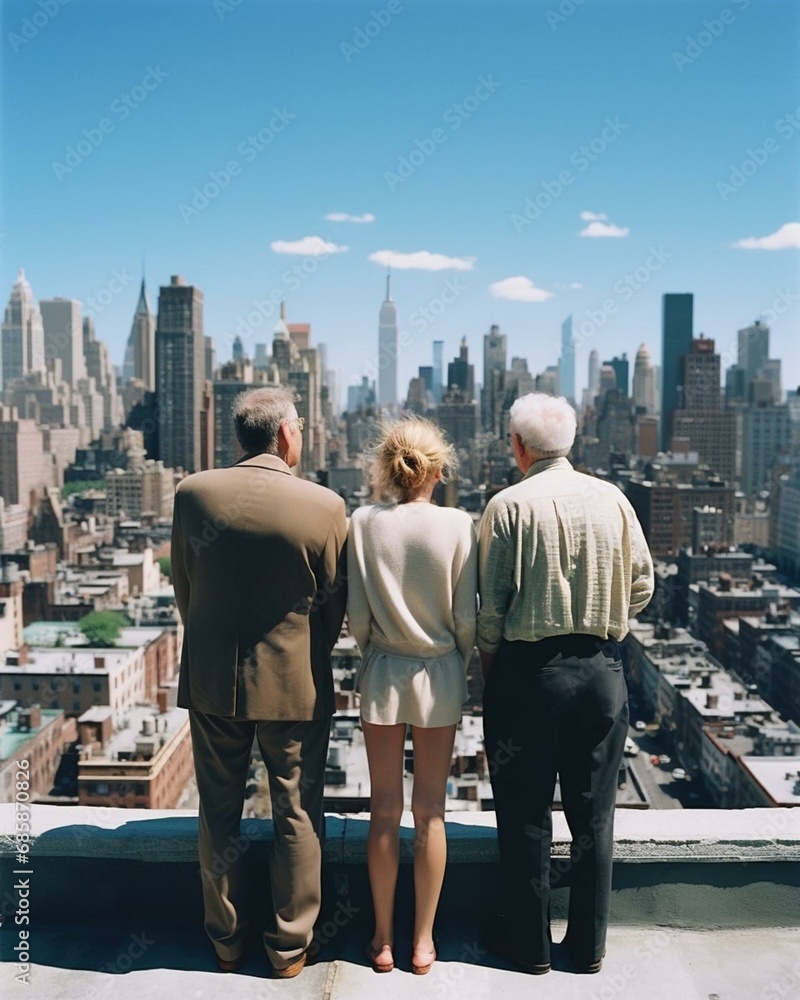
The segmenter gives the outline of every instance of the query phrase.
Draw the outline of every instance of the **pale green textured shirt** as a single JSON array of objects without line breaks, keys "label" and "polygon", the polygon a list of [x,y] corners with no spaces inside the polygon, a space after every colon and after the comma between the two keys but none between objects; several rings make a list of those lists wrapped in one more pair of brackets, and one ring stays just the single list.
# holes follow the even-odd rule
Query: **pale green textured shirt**
[{"label": "pale green textured shirt", "polygon": [[480,525],[479,550],[480,611],[478,616],[477,645],[486,652],[496,652],[503,639],[537,641],[550,635],[587,634],[621,640],[628,633],[628,620],[648,604],[655,590],[652,558],[635,512],[625,495],[614,485],[574,470],[566,457],[537,461],[520,482],[503,490],[489,501]]}]

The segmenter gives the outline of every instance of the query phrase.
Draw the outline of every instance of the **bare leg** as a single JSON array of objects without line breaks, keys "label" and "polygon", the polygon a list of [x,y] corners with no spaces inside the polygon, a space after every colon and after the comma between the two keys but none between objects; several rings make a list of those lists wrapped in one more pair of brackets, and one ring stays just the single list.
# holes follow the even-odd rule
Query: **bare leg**
[{"label": "bare leg", "polygon": [[412,804],[415,826],[414,880],[415,890],[415,918],[412,963],[423,966],[432,960],[433,947],[433,926],[445,871],[447,853],[444,818],[447,779],[450,772],[456,725],[431,728],[411,727],[414,746],[414,781]]},{"label": "bare leg", "polygon": [[393,963],[392,949],[394,932],[393,921],[395,893],[399,862],[399,827],[403,809],[403,759],[406,725],[375,725],[362,720],[369,767],[371,791],[370,806],[371,814],[367,845],[367,862],[375,916],[375,930],[372,941],[376,964],[389,966]]}]

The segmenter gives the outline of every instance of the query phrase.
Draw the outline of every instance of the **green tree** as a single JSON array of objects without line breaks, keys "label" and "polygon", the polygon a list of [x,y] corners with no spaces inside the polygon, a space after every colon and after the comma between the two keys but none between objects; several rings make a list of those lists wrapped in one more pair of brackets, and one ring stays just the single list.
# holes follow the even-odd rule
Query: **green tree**
[{"label": "green tree", "polygon": [[64,484],[61,492],[62,500],[67,500],[71,495],[85,492],[89,490],[103,490],[106,484],[102,478],[97,480],[81,481],[77,481]]},{"label": "green tree", "polygon": [[159,558],[158,560],[162,574],[168,577],[170,584],[172,581],[171,558],[167,556]]},{"label": "green tree", "polygon": [[122,628],[128,624],[127,616],[120,612],[110,611],[90,612],[79,623],[80,630],[86,635],[89,646],[98,647],[109,647],[114,646]]}]

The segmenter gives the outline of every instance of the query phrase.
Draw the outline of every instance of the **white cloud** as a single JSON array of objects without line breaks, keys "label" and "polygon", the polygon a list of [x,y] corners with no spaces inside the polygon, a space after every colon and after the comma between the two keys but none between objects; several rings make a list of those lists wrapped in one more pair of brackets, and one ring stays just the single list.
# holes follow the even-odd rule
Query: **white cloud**
[{"label": "white cloud", "polygon": [[751,250],[776,250],[796,248],[800,248],[800,222],[791,222],[783,225],[777,230],[769,235],[761,237],[750,237],[741,239],[732,244],[733,247]]},{"label": "white cloud", "polygon": [[582,289],[583,287],[582,283],[576,282],[572,282],[569,286],[570,289]]},{"label": "white cloud", "polygon": [[329,221],[338,222],[363,223],[371,223],[376,221],[376,216],[371,213],[365,213],[361,215],[354,215],[342,212],[333,212],[326,215],[324,218]]},{"label": "white cloud", "polygon": [[271,243],[270,248],[277,253],[298,255],[319,256],[349,251],[349,247],[325,241],[320,236],[307,236],[298,240],[292,241],[278,240]]},{"label": "white cloud", "polygon": [[609,217],[604,213],[597,213],[586,210],[580,213],[581,220],[586,221],[600,221],[605,220]]},{"label": "white cloud", "polygon": [[369,255],[368,259],[384,267],[390,266],[394,269],[401,270],[409,269],[430,271],[453,270],[465,271],[474,269],[473,265],[477,258],[473,257],[450,257],[445,255],[424,250],[407,253],[399,252],[392,250],[379,250]]},{"label": "white cloud", "polygon": [[586,228],[581,231],[579,235],[583,237],[601,238],[602,237],[626,237],[630,231],[628,227],[620,227],[615,224],[596,221],[592,221]]},{"label": "white cloud", "polygon": [[543,302],[553,297],[553,293],[536,287],[531,279],[520,275],[511,277],[492,283],[489,287],[489,291],[494,298],[528,302]]},{"label": "white cloud", "polygon": [[572,282],[568,284],[558,283],[554,286],[558,290],[566,290],[581,289],[584,287],[582,283],[578,282]]}]

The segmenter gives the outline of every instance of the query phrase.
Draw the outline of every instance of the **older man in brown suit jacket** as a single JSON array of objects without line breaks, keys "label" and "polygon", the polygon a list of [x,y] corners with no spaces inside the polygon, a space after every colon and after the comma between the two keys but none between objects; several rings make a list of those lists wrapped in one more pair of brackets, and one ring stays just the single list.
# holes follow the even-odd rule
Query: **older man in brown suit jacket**
[{"label": "older man in brown suit jacket", "polygon": [[345,507],[335,493],[291,474],[301,456],[303,420],[297,416],[291,389],[256,389],[239,396],[232,409],[237,436],[245,454],[233,467],[190,475],[179,484],[175,500],[172,543],[172,570],[177,603],[185,628],[177,704],[189,709],[199,797],[199,851],[205,909],[205,926],[223,971],[235,971],[243,960],[247,930],[246,840],[239,833],[251,747],[256,734],[267,771],[273,808],[274,840],[270,869],[275,926],[264,933],[264,944],[276,975],[286,979],[302,971],[320,906],[324,773],[334,698],[330,652],[338,637],[346,605],[346,588],[341,559],[346,536]]}]

